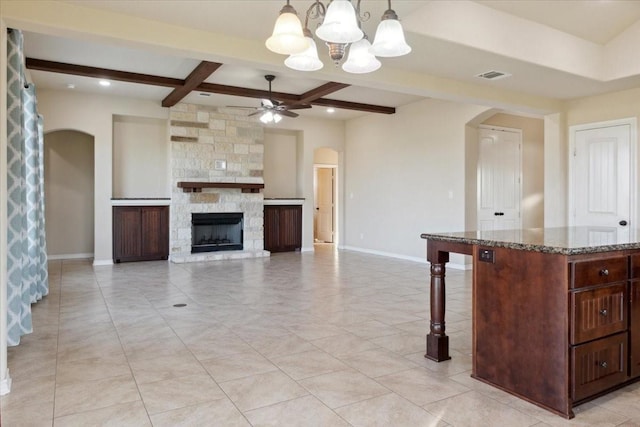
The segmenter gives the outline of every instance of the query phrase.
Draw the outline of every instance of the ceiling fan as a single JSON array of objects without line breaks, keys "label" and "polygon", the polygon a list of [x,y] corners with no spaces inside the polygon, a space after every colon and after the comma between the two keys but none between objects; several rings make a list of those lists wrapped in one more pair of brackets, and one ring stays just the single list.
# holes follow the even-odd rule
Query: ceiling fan
[{"label": "ceiling fan", "polygon": [[295,109],[302,109],[311,108],[311,105],[307,104],[285,104],[273,99],[272,92],[272,83],[275,79],[275,75],[264,75],[269,85],[269,98],[265,98],[261,99],[261,107],[233,107],[236,108],[249,108],[257,110],[253,113],[249,114],[249,116],[253,116],[261,114],[260,119],[263,123],[268,123],[273,122],[277,123],[281,120],[283,116],[294,118],[299,116],[299,114],[288,110]]}]

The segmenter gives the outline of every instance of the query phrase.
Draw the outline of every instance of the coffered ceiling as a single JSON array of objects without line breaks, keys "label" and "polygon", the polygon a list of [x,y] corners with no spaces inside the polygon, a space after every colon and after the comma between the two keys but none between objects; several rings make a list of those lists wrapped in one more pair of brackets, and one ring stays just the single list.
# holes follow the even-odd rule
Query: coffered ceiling
[{"label": "coffered ceiling", "polygon": [[[350,85],[325,97],[332,100],[396,107],[427,97],[459,100],[542,114],[558,101],[640,86],[640,0],[610,0],[428,1],[392,1],[392,7],[398,13],[413,52],[405,57],[382,59],[382,69],[367,75],[347,74],[329,62],[323,45],[319,44],[320,55],[325,65],[319,72],[303,73],[287,69],[282,63],[284,57],[270,52],[263,45],[285,0],[184,1],[154,0],[140,1],[98,0],[25,2],[21,0],[3,0],[0,6],[6,25],[22,28],[25,33],[25,53],[30,58],[180,79],[184,79],[204,60],[223,64],[204,82],[266,91],[265,74],[276,74],[273,91],[299,95],[332,81]],[[116,82],[107,89],[97,86],[95,78],[33,70],[31,74],[38,87],[65,90],[72,83],[75,91],[98,92],[162,101],[174,89],[143,84]],[[260,100],[195,90],[183,100],[187,102],[211,105],[258,106]],[[376,0],[362,0],[362,9],[371,13],[371,19],[363,25],[371,38],[388,2]],[[502,71],[512,76],[494,81],[481,80],[475,75],[491,70]],[[347,119],[366,113],[340,108],[332,118]],[[325,107],[298,110],[301,115],[328,117]],[[312,0],[292,0],[301,18]]]}]

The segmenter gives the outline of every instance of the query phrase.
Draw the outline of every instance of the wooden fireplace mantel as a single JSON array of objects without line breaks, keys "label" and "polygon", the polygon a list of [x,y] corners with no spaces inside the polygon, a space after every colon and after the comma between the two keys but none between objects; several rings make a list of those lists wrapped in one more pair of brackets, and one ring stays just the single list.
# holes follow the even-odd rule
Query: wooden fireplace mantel
[{"label": "wooden fireplace mantel", "polygon": [[260,183],[242,183],[220,182],[178,182],[177,186],[183,189],[184,192],[201,192],[203,188],[215,188],[240,189],[244,193],[258,193],[264,188],[264,184]]}]

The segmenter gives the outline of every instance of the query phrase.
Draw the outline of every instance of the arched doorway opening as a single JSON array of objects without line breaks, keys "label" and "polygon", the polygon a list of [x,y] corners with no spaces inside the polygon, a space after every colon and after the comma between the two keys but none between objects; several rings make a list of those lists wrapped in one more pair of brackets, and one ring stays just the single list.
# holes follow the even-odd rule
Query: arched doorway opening
[{"label": "arched doorway opening", "polygon": [[48,258],[52,260],[59,259],[90,258],[94,257],[94,136],[75,130],[56,130],[44,134],[44,171],[45,193],[45,214]]}]

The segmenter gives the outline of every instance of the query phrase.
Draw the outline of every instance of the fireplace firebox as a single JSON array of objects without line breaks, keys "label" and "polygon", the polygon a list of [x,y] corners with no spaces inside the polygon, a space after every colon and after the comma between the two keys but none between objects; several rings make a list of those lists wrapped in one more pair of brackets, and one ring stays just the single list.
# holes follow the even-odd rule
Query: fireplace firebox
[{"label": "fireplace firebox", "polygon": [[243,213],[192,213],[192,253],[220,251],[243,250]]}]

